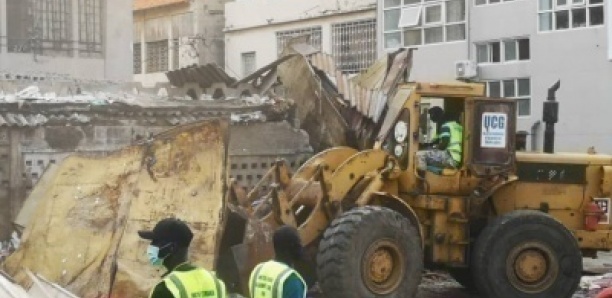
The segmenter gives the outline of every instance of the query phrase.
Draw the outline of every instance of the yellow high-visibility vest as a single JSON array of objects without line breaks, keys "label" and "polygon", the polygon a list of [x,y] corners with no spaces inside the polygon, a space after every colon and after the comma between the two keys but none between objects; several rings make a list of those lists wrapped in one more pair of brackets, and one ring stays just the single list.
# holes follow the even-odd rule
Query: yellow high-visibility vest
[{"label": "yellow high-visibility vest", "polygon": [[447,149],[458,166],[461,162],[462,158],[463,128],[458,122],[452,121],[453,122],[448,122],[443,125],[449,127],[450,131],[450,141]]},{"label": "yellow high-visibility vest", "polygon": [[226,298],[226,291],[224,283],[212,273],[202,268],[198,268],[190,271],[174,271],[167,275],[163,280],[166,286],[175,298]]},{"label": "yellow high-visibility vest", "polygon": [[300,274],[292,268],[282,263],[273,260],[259,264],[250,275],[249,287],[251,298],[282,298],[283,296],[284,282],[294,273],[302,282],[304,286],[304,290],[303,297],[306,297],[306,292],[307,286]]}]

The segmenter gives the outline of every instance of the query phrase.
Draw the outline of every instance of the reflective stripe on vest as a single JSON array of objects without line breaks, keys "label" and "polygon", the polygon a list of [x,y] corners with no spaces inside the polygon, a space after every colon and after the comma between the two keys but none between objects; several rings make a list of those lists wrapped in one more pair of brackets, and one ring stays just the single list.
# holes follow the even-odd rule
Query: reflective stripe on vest
[{"label": "reflective stripe on vest", "polygon": [[462,158],[463,128],[461,125],[454,121],[448,122],[443,125],[443,127],[448,127],[450,132],[450,139],[449,143],[447,147],[448,152],[450,153],[454,161],[458,164],[460,164]]},{"label": "reflective stripe on vest", "polygon": [[306,284],[297,271],[282,263],[275,261],[268,261],[257,266],[252,273],[249,282],[249,289],[251,294],[251,298],[283,298],[284,283],[291,274],[295,274],[302,282],[304,286],[304,292],[302,296],[306,297]]},{"label": "reflective stripe on vest", "polygon": [[164,278],[163,281],[168,289],[173,295],[176,298],[225,298],[226,294],[225,285],[211,273],[203,269],[196,269],[188,271],[174,271]]}]

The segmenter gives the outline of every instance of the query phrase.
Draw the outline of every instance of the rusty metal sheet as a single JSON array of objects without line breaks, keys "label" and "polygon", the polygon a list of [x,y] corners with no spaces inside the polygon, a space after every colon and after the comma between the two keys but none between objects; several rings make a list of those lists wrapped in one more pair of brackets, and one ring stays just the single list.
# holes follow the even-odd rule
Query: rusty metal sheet
[{"label": "rusty metal sheet", "polygon": [[216,247],[217,228],[223,201],[225,171],[228,143],[228,121],[216,119],[179,127],[160,134],[145,144],[129,147],[106,156],[92,156],[74,155],[67,158],[58,166],[57,173],[51,177],[49,183],[40,185],[44,190],[34,189],[44,194],[25,230],[21,247],[6,260],[5,268],[21,284],[27,283],[26,267],[83,298],[109,297],[145,297],[155,282],[159,280],[160,272],[147,264],[145,253],[148,243],[139,239],[136,231],[151,228],[162,218],[174,216],[185,220],[195,233],[190,255],[195,264],[212,268]]}]

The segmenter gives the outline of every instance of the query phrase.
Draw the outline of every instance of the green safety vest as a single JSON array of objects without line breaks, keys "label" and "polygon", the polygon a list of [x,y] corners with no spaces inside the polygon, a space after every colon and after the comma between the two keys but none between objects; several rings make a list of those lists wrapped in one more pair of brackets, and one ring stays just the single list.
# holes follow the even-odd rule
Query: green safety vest
[{"label": "green safety vest", "polygon": [[304,285],[304,290],[303,297],[306,297],[306,284],[297,271],[282,263],[273,260],[271,261],[265,262],[258,265],[251,274],[249,282],[249,287],[251,298],[283,298],[283,286],[288,277],[294,274],[301,280]]},{"label": "green safety vest", "polygon": [[432,138],[435,140],[442,137],[451,137],[449,143],[447,147],[447,151],[451,154],[451,156],[458,166],[461,162],[462,158],[463,128],[460,124],[455,121],[450,121],[452,122],[447,122],[442,125],[442,127],[448,127],[450,132],[450,136],[446,132],[439,135],[437,134]]},{"label": "green safety vest", "polygon": [[226,291],[224,283],[220,280],[212,273],[203,269],[200,268],[188,271],[174,271],[167,275],[163,280],[166,286],[175,298],[226,298]]}]

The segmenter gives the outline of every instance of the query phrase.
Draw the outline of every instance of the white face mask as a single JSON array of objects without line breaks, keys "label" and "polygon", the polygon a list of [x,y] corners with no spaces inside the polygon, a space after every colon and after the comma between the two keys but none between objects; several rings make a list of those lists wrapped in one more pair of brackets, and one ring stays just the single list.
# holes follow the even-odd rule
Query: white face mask
[{"label": "white face mask", "polygon": [[[149,245],[147,249],[147,257],[151,265],[159,267],[163,265],[163,262],[165,258],[159,258],[159,252],[161,248],[153,245]],[[169,245],[168,243],[168,245],[161,247],[164,248]]]}]

